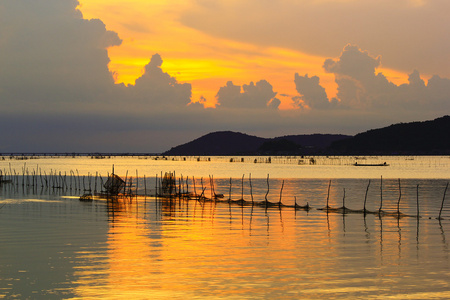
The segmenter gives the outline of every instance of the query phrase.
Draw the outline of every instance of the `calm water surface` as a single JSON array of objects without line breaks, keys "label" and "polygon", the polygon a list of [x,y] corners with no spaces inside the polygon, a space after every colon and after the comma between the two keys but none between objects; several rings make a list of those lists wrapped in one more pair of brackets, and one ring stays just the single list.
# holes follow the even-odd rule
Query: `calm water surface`
[{"label": "calm water surface", "polygon": [[[384,158],[364,158],[389,163],[389,167],[353,167],[349,158],[318,161],[315,165],[298,164],[299,158],[279,158],[270,164],[254,163],[254,157],[242,162],[230,162],[230,158],[216,158],[212,161],[180,160],[158,160],[135,158],[92,159],[88,158],[52,158],[22,161],[8,160],[0,162],[4,174],[16,174],[16,184],[3,184],[0,189],[0,298],[15,299],[106,298],[163,299],[316,299],[320,298],[409,299],[450,299],[450,206],[446,201],[442,213],[443,220],[437,220],[450,170],[448,157],[414,158]],[[174,171],[190,178],[189,190],[193,189],[193,175],[198,189],[202,180],[209,194],[209,175],[213,175],[217,192],[229,197],[231,176],[231,198],[249,200],[252,194],[255,201],[263,201],[267,191],[266,175],[270,173],[268,201],[287,203],[310,204],[314,209],[306,211],[289,208],[269,208],[222,203],[159,199],[150,196],[119,200],[113,203],[100,199],[85,203],[77,199],[83,193],[69,177],[71,171],[91,179],[93,188],[96,171],[104,176],[112,170],[112,163],[120,176],[139,176],[138,192],[151,194],[157,173]],[[400,198],[400,211],[410,216],[400,218],[358,213],[342,214],[318,210],[326,205],[328,197],[331,208],[343,206],[345,188],[345,207],[361,210],[366,198],[366,209],[377,211],[383,198],[383,211],[395,212]],[[67,173],[65,187],[57,189],[42,187],[37,170],[44,174],[56,173],[60,180]],[[420,218],[417,218],[417,190],[419,194]],[[252,191],[249,185],[252,172]]]}]

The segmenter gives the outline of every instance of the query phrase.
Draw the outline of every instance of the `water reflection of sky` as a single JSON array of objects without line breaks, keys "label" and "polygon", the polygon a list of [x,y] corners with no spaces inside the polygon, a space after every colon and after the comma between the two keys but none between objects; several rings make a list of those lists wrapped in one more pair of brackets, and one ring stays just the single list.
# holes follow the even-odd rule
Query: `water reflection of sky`
[{"label": "water reflection of sky", "polygon": [[420,297],[430,295],[448,297],[449,257],[446,235],[449,223],[445,220],[381,217],[373,215],[353,214],[343,215],[314,210],[308,212],[273,208],[266,210],[261,207],[242,207],[225,203],[173,201],[157,201],[153,198],[134,199],[108,204],[102,200],[87,203],[66,199],[61,202],[10,204],[1,211],[2,241],[1,275],[3,287],[0,293],[9,297],[16,294],[18,298],[33,297],[129,298],[183,298],[215,296],[225,298],[356,298],[398,297],[404,295]]},{"label": "water reflection of sky", "polygon": [[[448,204],[444,208],[444,220],[436,220],[447,180],[401,178],[401,211],[413,216],[399,219],[389,215],[329,213],[315,209],[325,207],[327,196],[331,207],[342,207],[344,187],[347,207],[361,210],[367,190],[367,208],[373,211],[379,209],[382,186],[383,210],[396,211],[399,194],[398,178],[375,177],[370,179],[331,178],[330,193],[328,197],[329,178],[271,178],[268,200],[276,203],[281,197],[284,204],[293,204],[295,197],[300,206],[308,202],[314,208],[310,211],[244,206],[234,204],[177,200],[173,201],[156,200],[152,197],[122,200],[113,203],[102,200],[84,203],[77,200],[81,191],[1,185],[0,193],[0,298],[131,298],[152,299],[221,298],[232,299],[255,298],[365,298],[449,298],[450,266],[448,235],[450,228]],[[250,200],[249,176],[232,178],[231,198]],[[255,201],[263,201],[267,191],[267,179],[254,177],[252,187]],[[215,190],[228,198],[229,178],[214,178]],[[415,218],[417,184],[422,218]],[[205,194],[209,196],[209,177],[204,177],[204,185],[208,187]]]}]

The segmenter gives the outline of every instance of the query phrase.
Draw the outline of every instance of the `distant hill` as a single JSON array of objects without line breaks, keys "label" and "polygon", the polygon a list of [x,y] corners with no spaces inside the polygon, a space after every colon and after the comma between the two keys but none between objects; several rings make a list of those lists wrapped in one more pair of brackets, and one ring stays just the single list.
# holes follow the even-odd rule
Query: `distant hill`
[{"label": "distant hill", "polygon": [[250,153],[260,147],[266,140],[266,139],[241,133],[228,131],[221,131],[219,132],[213,132],[185,144],[175,147],[164,153],[164,155],[182,155],[186,156],[219,155],[229,155],[246,153]]},{"label": "distant hill", "polygon": [[367,155],[372,154],[376,155],[385,154],[403,154],[407,155],[434,154],[450,154],[450,116],[446,116],[430,121],[395,124],[384,128],[370,130],[356,135],[350,138],[333,142],[328,151],[333,154],[354,155]]},{"label": "distant hill", "polygon": [[299,145],[303,145],[303,148],[320,149],[325,149],[330,146],[333,142],[344,139],[353,137],[352,136],[339,134],[312,134],[308,135],[291,135],[279,137],[273,139],[285,139],[293,142]]},{"label": "distant hill", "polygon": [[350,137],[345,135],[330,135],[324,134],[302,135],[294,135],[272,138],[263,138],[236,132],[226,131],[213,132],[185,144],[175,147],[164,153],[164,155],[183,156],[226,155],[281,155],[308,154],[320,152],[330,146],[331,142]]}]

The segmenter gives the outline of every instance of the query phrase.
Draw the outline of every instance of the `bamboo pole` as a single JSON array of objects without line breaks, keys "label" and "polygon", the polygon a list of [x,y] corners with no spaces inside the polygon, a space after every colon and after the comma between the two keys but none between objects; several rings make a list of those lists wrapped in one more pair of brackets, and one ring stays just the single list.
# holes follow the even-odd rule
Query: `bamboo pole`
[{"label": "bamboo pole", "polygon": [[231,193],[232,183],[232,179],[230,176],[229,187],[229,203],[231,200]]},{"label": "bamboo pole", "polygon": [[[126,175],[124,183],[124,195],[126,195],[127,182],[128,178],[128,169],[126,172]],[[113,165],[113,169],[114,171],[114,167]],[[111,176],[113,175],[112,173]]]},{"label": "bamboo pole", "polygon": [[379,212],[380,214],[382,210],[383,200],[383,179],[381,175],[380,186],[380,203]]},{"label": "bamboo pole", "polygon": [[146,177],[144,173],[144,195],[146,196],[147,195],[146,182]]},{"label": "bamboo pole", "polygon": [[241,184],[241,200],[244,200],[243,194],[244,186],[244,176],[245,176],[243,173]]},{"label": "bamboo pole", "polygon": [[251,176],[251,172],[249,175],[250,190],[250,192],[252,204],[254,203],[253,195],[252,190],[252,185]]},{"label": "bamboo pole", "polygon": [[284,186],[284,179],[282,182],[282,186],[280,192],[279,204],[281,207],[282,199],[282,194]]},{"label": "bamboo pole", "polygon": [[138,171],[136,168],[136,191],[135,189],[136,193],[136,198],[138,194],[139,179],[138,175]]},{"label": "bamboo pole", "polygon": [[78,169],[76,169],[77,173],[78,185],[78,189],[81,190],[80,176],[79,173]]},{"label": "bamboo pole", "polygon": [[400,212],[400,202],[402,194],[401,189],[401,182],[399,177],[398,181],[399,187],[399,197],[397,205],[397,213],[399,216]]},{"label": "bamboo pole", "polygon": [[449,183],[448,181],[444,192],[443,199],[442,201],[440,210],[438,219],[440,220],[442,219],[441,216],[444,204],[446,194],[449,184]]},{"label": "bamboo pole", "polygon": [[213,184],[212,180],[211,175],[209,175],[210,185],[210,191],[211,199],[215,198],[213,196]]},{"label": "bamboo pole", "polygon": [[368,191],[370,186],[371,180],[369,180],[366,190],[365,194],[364,205],[364,214],[366,211],[366,206]]},{"label": "bamboo pole", "polygon": [[343,207],[345,213],[346,208],[345,203],[346,191],[344,187],[343,192]]},{"label": "bamboo pole", "polygon": [[156,174],[155,181],[155,197],[158,197],[158,193],[159,195],[158,190],[158,174]]},{"label": "bamboo pole", "polygon": [[94,192],[97,192],[97,183],[98,175],[98,171],[96,171],[95,183]]},{"label": "bamboo pole", "polygon": [[419,218],[419,214],[420,216],[419,211],[419,184],[417,184],[416,197],[417,195],[416,199],[417,213],[417,218]]},{"label": "bamboo pole", "polygon": [[193,175],[192,179],[193,178],[194,192],[194,196],[197,197],[196,187],[195,178]]},{"label": "bamboo pole", "polygon": [[329,199],[330,191],[331,183],[331,179],[329,182],[327,196],[327,198],[326,207],[328,211],[328,208],[330,208],[329,205]]}]

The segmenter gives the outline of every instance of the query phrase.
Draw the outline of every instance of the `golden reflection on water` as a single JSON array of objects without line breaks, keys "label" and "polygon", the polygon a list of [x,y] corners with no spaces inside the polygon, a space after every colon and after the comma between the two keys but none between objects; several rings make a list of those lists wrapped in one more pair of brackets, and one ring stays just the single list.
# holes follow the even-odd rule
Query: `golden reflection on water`
[{"label": "golden reflection on water", "polygon": [[[440,237],[444,250],[437,253],[439,260],[431,259],[431,265],[426,261],[434,255],[426,250],[436,238],[436,229],[425,225],[419,235],[419,222],[412,218],[397,218],[358,214],[334,214],[316,210],[308,212],[285,209],[265,209],[261,207],[243,207],[221,203],[175,200],[138,199],[132,198],[109,203],[107,207],[109,224],[106,253],[88,252],[79,253],[88,263],[85,267],[77,269],[78,285],[74,293],[81,298],[122,298],[145,299],[225,298],[230,299],[255,298],[347,298],[348,294],[355,298],[377,298],[377,295],[396,296],[410,293],[413,298],[426,295],[420,281],[449,276],[449,270],[445,268],[433,273],[433,268],[443,263],[449,266],[448,247],[442,225]],[[439,297],[450,295],[444,282],[436,282]],[[395,285],[401,285],[403,290],[396,291]]]}]

